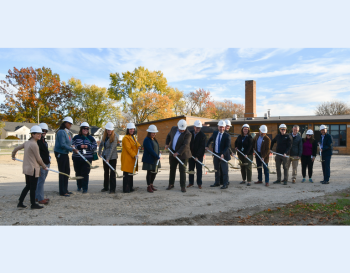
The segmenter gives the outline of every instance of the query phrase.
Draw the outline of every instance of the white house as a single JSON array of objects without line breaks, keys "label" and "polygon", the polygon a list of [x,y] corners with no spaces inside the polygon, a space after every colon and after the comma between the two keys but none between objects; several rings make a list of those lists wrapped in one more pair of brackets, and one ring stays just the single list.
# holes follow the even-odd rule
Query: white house
[{"label": "white house", "polygon": [[[15,122],[5,122],[4,121],[5,125],[1,130],[1,132],[0,139],[4,139],[9,136],[15,136],[24,141],[28,140],[30,137],[30,128],[38,124],[36,123]],[[46,137],[48,141],[50,141],[54,142],[55,138],[55,132],[51,130],[49,130]]]}]

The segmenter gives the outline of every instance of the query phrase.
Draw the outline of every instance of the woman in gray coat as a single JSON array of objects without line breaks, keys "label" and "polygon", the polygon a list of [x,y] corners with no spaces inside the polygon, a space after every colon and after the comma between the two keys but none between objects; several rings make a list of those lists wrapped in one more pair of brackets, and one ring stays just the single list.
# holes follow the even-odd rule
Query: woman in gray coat
[{"label": "woman in gray coat", "polygon": [[[98,152],[99,156],[104,158],[115,170],[116,168],[118,155],[117,150],[117,146],[119,135],[114,132],[114,126],[112,122],[108,122],[105,129],[102,140],[99,146],[99,150]],[[116,175],[114,171],[103,161],[104,173],[104,186],[101,192],[109,191],[109,193],[115,193],[116,187]]]}]

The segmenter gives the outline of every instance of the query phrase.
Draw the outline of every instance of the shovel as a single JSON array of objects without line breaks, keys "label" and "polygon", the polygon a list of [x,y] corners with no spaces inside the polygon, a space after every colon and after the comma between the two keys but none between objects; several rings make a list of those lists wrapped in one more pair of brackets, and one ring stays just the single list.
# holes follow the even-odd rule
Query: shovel
[{"label": "shovel", "polygon": [[282,154],[271,151],[271,153],[282,156],[283,157],[289,158],[289,159],[293,161],[297,161],[300,159],[296,159],[286,155],[285,157],[283,154]]},{"label": "shovel", "polygon": [[[48,168],[48,170],[56,173],[64,175],[69,177],[69,180],[76,180],[83,179],[83,178],[82,176],[72,177],[65,173],[61,172]],[[22,160],[15,158],[14,159],[18,161],[23,162]]]},{"label": "shovel", "polygon": [[318,144],[320,152],[319,150],[320,158],[320,160],[318,161],[322,162],[325,160],[322,160],[322,156],[320,144]]},{"label": "shovel", "polygon": [[244,163],[237,157],[236,157],[230,147],[229,151],[230,149],[231,154],[234,158],[238,160],[239,163],[237,164],[242,165],[248,165],[248,163]]},{"label": "shovel", "polygon": [[217,155],[209,150],[207,150],[207,151],[221,160],[230,165],[230,168],[236,169],[240,169],[234,166],[229,162]]},{"label": "shovel", "polygon": [[[188,172],[187,167],[176,155],[176,159],[180,162],[179,163],[184,166],[185,170],[186,173],[191,174],[195,174],[195,172],[193,171],[189,171]],[[168,150],[173,154],[174,154],[170,149],[169,147]]]},{"label": "shovel", "polygon": [[114,171],[117,178],[122,178],[125,176],[119,176],[119,175],[115,169],[101,156],[101,157],[106,164]]},{"label": "shovel", "polygon": [[[259,167],[251,160],[247,157],[245,158],[254,165],[254,168],[262,168],[262,166],[259,166]],[[238,149],[236,150],[245,157],[246,156],[243,152]]]},{"label": "shovel", "polygon": [[139,153],[140,149],[139,149],[136,157],[134,166],[132,175],[130,172],[129,175],[133,176],[138,174],[139,173],[135,173],[135,171],[138,160]]},{"label": "shovel", "polygon": [[[160,160],[158,158],[156,165],[155,171],[150,171],[153,173],[157,173],[161,171],[158,171],[158,167],[159,163]],[[161,157],[161,153],[159,153],[159,157]]]},{"label": "shovel", "polygon": [[261,161],[265,166],[268,170],[270,174],[276,174],[276,172],[271,171],[269,167],[267,165],[262,159],[258,153],[254,150],[253,150],[258,157],[259,157]]},{"label": "shovel", "polygon": [[215,169],[211,171],[207,166],[204,166],[206,165],[198,160],[197,161],[193,155],[192,157],[193,159],[198,162],[204,167],[207,169],[209,173],[213,173],[218,171],[216,170]]},{"label": "shovel", "polygon": [[[85,162],[89,164],[91,169],[95,169],[99,167],[100,166],[92,166],[92,164],[80,153],[77,149],[77,152],[82,158]],[[76,147],[72,146],[70,146],[74,148]]]}]

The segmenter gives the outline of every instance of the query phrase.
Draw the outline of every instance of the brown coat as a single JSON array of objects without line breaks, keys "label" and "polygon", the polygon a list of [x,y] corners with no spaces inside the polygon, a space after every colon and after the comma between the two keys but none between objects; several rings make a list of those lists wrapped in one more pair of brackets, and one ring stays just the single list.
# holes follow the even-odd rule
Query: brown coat
[{"label": "brown coat", "polygon": [[[177,142],[176,144],[175,151],[173,151],[179,154],[178,157],[180,160],[185,159],[191,158],[192,154],[190,150],[190,144],[192,136],[192,134],[186,129],[179,137]],[[170,130],[170,131],[167,136],[166,141],[166,145],[169,145],[169,147],[172,151],[172,146],[173,139],[179,127],[175,126]],[[170,152],[169,156],[172,156]]]},{"label": "brown coat", "polygon": [[[261,145],[261,156],[266,164],[269,162],[269,156],[270,152],[271,140],[266,134],[263,139],[263,141]],[[257,141],[260,135],[261,134],[258,134],[254,137],[253,142],[253,147],[256,152],[257,150]]]},{"label": "brown coat", "polygon": [[46,169],[46,166],[40,157],[39,148],[37,141],[33,138],[18,146],[13,150],[12,154],[12,158],[15,158],[16,154],[18,150],[24,149],[23,168],[23,174],[27,175],[32,176],[34,175],[34,171],[35,169],[35,177],[39,177],[40,173],[40,166],[41,166]]}]

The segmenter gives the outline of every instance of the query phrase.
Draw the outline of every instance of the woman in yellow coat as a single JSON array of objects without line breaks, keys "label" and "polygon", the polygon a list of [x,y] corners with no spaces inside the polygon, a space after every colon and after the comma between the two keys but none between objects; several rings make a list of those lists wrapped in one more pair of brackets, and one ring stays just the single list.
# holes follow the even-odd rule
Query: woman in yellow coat
[{"label": "woman in yellow coat", "polygon": [[[129,193],[134,191],[133,186],[133,175],[128,175],[133,173],[133,169],[135,164],[135,161],[138,160],[138,150],[142,147],[137,141],[134,135],[136,127],[135,127],[134,123],[127,123],[127,129],[126,134],[122,141],[121,165],[121,169],[123,172],[123,193]],[[138,169],[138,163],[136,166],[135,173]]]}]

